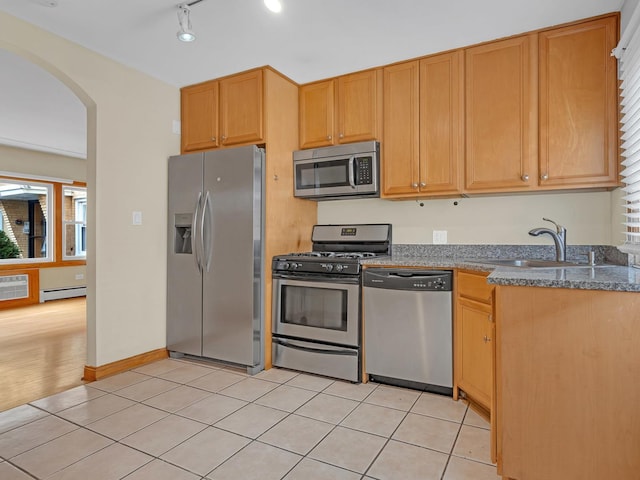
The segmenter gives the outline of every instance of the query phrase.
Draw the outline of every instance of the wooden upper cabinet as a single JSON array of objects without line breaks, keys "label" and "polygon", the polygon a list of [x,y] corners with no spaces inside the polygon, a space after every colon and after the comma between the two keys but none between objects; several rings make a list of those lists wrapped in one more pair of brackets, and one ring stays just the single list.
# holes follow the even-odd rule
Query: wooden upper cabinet
[{"label": "wooden upper cabinet", "polygon": [[348,143],[379,139],[379,123],[381,123],[381,99],[382,89],[380,84],[382,80],[382,69],[376,69],[342,76],[337,78],[337,112],[338,116],[337,129],[338,143]]},{"label": "wooden upper cabinet", "polygon": [[384,107],[383,124],[384,136],[382,145],[383,185],[383,196],[400,198],[410,196],[443,195],[459,192],[459,183],[463,146],[462,142],[463,94],[462,80],[463,60],[462,51],[428,57],[415,61],[394,65],[384,69]]},{"label": "wooden upper cabinet", "polygon": [[470,192],[527,190],[537,185],[537,49],[536,34],[530,34],[465,49],[466,103],[466,170],[465,189]]},{"label": "wooden upper cabinet", "polygon": [[217,80],[186,87],[181,90],[181,142],[182,152],[201,151],[221,146],[256,143],[264,140],[264,117],[263,70],[259,69]]},{"label": "wooden upper cabinet", "polygon": [[539,37],[540,72],[540,149],[539,154],[541,186],[617,186],[618,131],[617,126],[617,84],[616,61],[610,51],[616,46],[618,35],[618,16],[612,16],[588,22],[542,32]]},{"label": "wooden upper cabinet", "polygon": [[334,143],[334,133],[335,83],[335,79],[312,83],[301,86],[299,92],[299,126],[300,148],[310,148],[333,145]]},{"label": "wooden upper cabinet", "polygon": [[181,90],[181,152],[187,152],[210,149],[219,146],[218,129],[218,109],[219,85],[217,81],[213,81],[191,87],[186,87]]},{"label": "wooden upper cabinet", "polygon": [[455,193],[459,192],[462,166],[464,105],[463,100],[463,55],[462,51],[426,57],[420,61],[420,168],[419,189],[421,193],[440,194]]},{"label": "wooden upper cabinet", "polygon": [[300,87],[299,101],[300,117],[300,148],[310,148],[378,139],[381,114],[381,93],[382,69],[377,69],[351,74],[328,80],[308,84]]},{"label": "wooden upper cabinet", "polygon": [[260,69],[229,77],[220,80],[220,129],[222,145],[235,145],[262,141],[264,137],[263,114],[263,71]]},{"label": "wooden upper cabinet", "polygon": [[381,162],[383,195],[387,197],[413,195],[418,192],[419,174],[419,61],[413,61],[394,65],[384,68],[384,88],[383,125],[384,137],[382,143],[382,157]]}]

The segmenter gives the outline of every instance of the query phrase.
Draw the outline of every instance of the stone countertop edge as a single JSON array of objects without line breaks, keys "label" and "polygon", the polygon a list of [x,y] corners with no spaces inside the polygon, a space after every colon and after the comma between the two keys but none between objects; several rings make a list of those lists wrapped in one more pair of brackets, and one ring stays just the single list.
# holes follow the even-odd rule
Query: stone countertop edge
[{"label": "stone countertop edge", "polygon": [[640,292],[640,270],[631,267],[610,265],[592,267],[532,268],[505,267],[501,266],[495,267],[485,264],[479,264],[464,259],[458,260],[452,258],[394,256],[385,258],[363,260],[362,264],[368,267],[379,266],[383,267],[394,266],[406,267],[449,268],[456,268],[491,273],[487,278],[487,283],[496,285],[576,289],[636,292]]}]

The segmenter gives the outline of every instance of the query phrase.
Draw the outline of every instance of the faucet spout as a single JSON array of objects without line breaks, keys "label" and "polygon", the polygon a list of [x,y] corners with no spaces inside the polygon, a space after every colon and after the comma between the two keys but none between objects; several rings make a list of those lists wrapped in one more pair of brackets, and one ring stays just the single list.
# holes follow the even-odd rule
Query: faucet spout
[{"label": "faucet spout", "polygon": [[556,231],[546,228],[535,228],[529,231],[529,235],[536,236],[543,234],[548,234],[553,238],[556,250],[556,261],[566,261],[566,228],[547,218],[543,218],[543,220],[553,223],[556,227]]}]

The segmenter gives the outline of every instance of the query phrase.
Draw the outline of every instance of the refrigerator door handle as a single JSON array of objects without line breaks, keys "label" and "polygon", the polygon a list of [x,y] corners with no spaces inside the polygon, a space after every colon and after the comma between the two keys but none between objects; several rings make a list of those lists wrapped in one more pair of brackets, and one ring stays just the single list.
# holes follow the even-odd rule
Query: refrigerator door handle
[{"label": "refrigerator door handle", "polygon": [[200,245],[199,239],[197,233],[197,229],[198,223],[197,221],[202,199],[202,192],[199,192],[195,207],[192,223],[192,234],[191,236],[192,250],[194,253],[194,259],[199,272],[202,272],[199,249]]},{"label": "refrigerator door handle", "polygon": [[204,226],[206,220],[207,228],[207,232],[209,233],[209,237],[205,243],[204,237],[204,227],[201,233],[202,243],[204,246],[204,252],[205,264],[203,268],[208,272],[209,271],[212,258],[213,246],[213,224],[210,192],[207,190],[204,202],[202,222]]}]

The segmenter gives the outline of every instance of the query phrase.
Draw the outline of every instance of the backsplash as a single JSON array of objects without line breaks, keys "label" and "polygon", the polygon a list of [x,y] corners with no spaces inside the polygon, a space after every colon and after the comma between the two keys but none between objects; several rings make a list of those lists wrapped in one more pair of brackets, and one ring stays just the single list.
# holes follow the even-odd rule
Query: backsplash
[{"label": "backsplash", "polygon": [[[392,249],[393,256],[406,257],[431,257],[461,259],[484,258],[532,258],[550,260],[555,259],[555,247],[544,245],[481,245],[453,244],[438,245],[426,244],[393,244]],[[587,263],[589,251],[594,251],[597,264],[607,263],[625,266],[629,264],[628,255],[621,252],[614,246],[600,245],[567,245],[567,260],[580,263]]]}]

